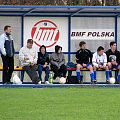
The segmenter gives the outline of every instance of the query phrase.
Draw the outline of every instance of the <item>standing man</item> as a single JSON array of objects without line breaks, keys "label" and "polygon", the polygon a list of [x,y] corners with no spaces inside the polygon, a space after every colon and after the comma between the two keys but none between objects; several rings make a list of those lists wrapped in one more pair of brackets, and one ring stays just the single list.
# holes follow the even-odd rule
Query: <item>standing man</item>
[{"label": "standing man", "polygon": [[107,58],[107,62],[109,63],[107,63],[109,70],[110,77],[109,75],[110,78],[112,76],[112,72],[111,69],[114,68],[118,69],[119,73],[118,71],[117,82],[120,83],[120,52],[118,51],[117,50],[117,45],[115,41],[111,41],[113,42],[110,42],[110,48],[112,48],[106,51]]},{"label": "standing man", "polygon": [[11,26],[7,25],[4,27],[4,32],[0,37],[0,49],[3,65],[3,79],[2,77],[3,81],[3,84],[11,84],[10,80],[14,69],[14,55],[15,51],[14,48],[13,39],[11,35],[12,30]]},{"label": "standing man", "polygon": [[21,65],[26,72],[27,73],[34,84],[41,84],[41,82],[39,82],[38,76],[36,70],[36,66],[38,57],[38,53],[33,49],[33,40],[32,39],[28,39],[27,41],[27,45],[21,48],[19,54],[19,59],[21,63]]},{"label": "standing man", "polygon": [[76,64],[77,62],[76,68],[77,66],[76,72],[77,78],[79,83],[83,83],[82,79],[81,81],[80,70],[83,68],[88,68],[90,71],[91,82],[94,83],[96,82],[94,78],[94,74],[92,64],[92,54],[90,50],[86,49],[86,43],[83,41],[82,40],[79,44],[80,49],[76,52]]}]

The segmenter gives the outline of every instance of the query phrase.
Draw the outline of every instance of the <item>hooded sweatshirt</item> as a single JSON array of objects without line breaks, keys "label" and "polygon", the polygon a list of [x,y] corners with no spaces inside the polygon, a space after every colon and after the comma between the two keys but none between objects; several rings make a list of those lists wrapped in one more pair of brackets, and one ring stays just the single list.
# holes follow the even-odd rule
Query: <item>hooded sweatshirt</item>
[{"label": "hooded sweatshirt", "polygon": [[64,53],[63,52],[59,53],[58,54],[58,50],[61,48],[61,49],[63,48],[59,46],[55,46],[55,52],[51,54],[50,58],[50,62],[52,65],[56,65],[58,68],[62,65],[65,64],[65,60]]},{"label": "hooded sweatshirt", "polygon": [[[40,52],[38,52],[38,59],[37,64],[39,64],[44,65],[46,61],[49,65],[49,56],[47,52],[46,53],[46,48],[43,44],[40,48]],[[45,54],[42,53],[41,50],[43,46],[45,49]]]}]

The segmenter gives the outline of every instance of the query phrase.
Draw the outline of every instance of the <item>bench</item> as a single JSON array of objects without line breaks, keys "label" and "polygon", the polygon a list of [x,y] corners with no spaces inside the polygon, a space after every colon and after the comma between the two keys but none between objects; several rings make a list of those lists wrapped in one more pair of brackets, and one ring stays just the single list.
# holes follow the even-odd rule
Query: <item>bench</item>
[{"label": "bench", "polygon": [[[68,74],[68,76],[72,76],[72,72],[77,70],[75,69],[77,68],[67,68]],[[112,71],[115,71],[115,79],[117,80],[118,73],[118,69],[114,68],[113,67]],[[81,71],[88,71],[90,70],[86,68],[82,68],[84,69],[81,69]],[[105,71],[105,69],[98,68],[97,71]]]},{"label": "bench", "polygon": [[[20,76],[21,78],[22,83],[23,82],[25,70],[21,67],[19,66],[14,66],[14,71],[20,71],[21,72]],[[72,72],[77,70],[75,69],[77,68],[67,68],[68,74],[68,76],[72,76]],[[118,72],[119,71],[115,68],[113,68],[112,71],[115,71],[115,78],[117,78]],[[81,69],[81,71],[90,71],[86,68],[82,68],[84,69]],[[97,71],[106,71],[103,69],[99,69],[101,68],[97,69]],[[0,71],[3,71],[3,66],[0,66]]]}]

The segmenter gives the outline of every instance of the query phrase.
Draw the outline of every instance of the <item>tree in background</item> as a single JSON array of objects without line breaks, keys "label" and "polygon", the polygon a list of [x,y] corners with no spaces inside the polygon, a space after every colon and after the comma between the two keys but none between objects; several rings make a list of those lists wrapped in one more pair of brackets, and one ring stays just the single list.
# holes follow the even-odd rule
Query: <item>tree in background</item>
[{"label": "tree in background", "polygon": [[107,5],[105,6],[110,6],[114,5],[116,6],[120,4],[120,0],[0,0],[0,4],[3,5],[85,5],[83,6],[87,5],[90,6],[88,5],[93,6],[98,6],[96,5],[102,6],[100,5],[104,6]]}]

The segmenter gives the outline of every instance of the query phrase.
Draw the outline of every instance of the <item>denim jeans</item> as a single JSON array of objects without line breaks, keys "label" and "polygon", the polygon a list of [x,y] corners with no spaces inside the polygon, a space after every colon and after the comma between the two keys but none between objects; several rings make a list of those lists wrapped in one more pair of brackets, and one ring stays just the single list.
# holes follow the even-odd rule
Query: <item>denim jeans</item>
[{"label": "denim jeans", "polygon": [[42,82],[42,76],[41,78],[42,74],[42,71],[45,71],[45,81],[48,81],[49,77],[49,67],[47,66],[44,68],[43,69],[43,65],[39,64],[38,66],[38,70],[39,78]]}]

